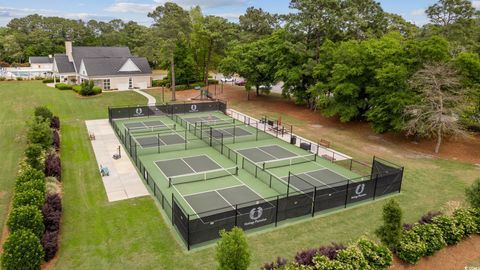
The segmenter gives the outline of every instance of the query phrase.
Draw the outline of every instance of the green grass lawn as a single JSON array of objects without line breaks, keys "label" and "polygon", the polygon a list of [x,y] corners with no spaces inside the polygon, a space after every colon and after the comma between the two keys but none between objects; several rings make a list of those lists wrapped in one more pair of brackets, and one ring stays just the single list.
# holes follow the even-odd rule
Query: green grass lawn
[{"label": "green grass lawn", "polygon": [[[25,122],[32,114],[34,106],[47,105],[61,120],[64,203],[60,253],[55,265],[55,269],[215,269],[214,246],[188,252],[181,246],[153,198],[147,197],[112,203],[108,203],[84,123],[86,119],[107,118],[107,106],[146,103],[146,98],[133,92],[107,93],[91,98],[81,98],[71,91],[61,91],[47,87],[39,82],[1,82],[0,87],[0,132],[2,155],[0,166],[0,220],[4,225],[18,162],[25,147]],[[306,220],[292,226],[282,226],[274,230],[248,234],[248,240],[252,254],[251,269],[258,269],[264,262],[274,260],[278,255],[292,259],[296,250],[311,247],[316,247],[333,241],[344,242],[365,234],[372,236],[375,229],[380,223],[381,209],[384,199],[328,215]],[[480,173],[479,167],[461,162],[414,156],[402,157],[391,151],[391,155],[381,156],[406,166],[403,194],[396,196],[404,210],[405,222],[414,222],[422,214],[433,209],[440,209],[450,202],[463,201],[464,188]],[[370,157],[359,147],[354,147],[360,141],[354,139],[337,142],[337,146],[348,154],[366,160]],[[261,115],[261,111],[246,106],[248,113]],[[236,109],[242,109],[242,103],[235,103]]]}]

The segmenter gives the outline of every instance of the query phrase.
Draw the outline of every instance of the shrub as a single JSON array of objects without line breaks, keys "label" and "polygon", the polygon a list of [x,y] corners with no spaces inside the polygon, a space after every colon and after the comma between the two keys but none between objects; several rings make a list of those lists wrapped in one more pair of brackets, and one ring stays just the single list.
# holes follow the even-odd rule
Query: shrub
[{"label": "shrub", "polygon": [[62,211],[62,207],[61,198],[59,194],[51,194],[53,195],[49,195],[46,197],[45,204],[47,205],[54,211]]},{"label": "shrub", "polygon": [[47,79],[43,79],[42,82],[43,83],[54,83],[54,79],[52,78],[45,78]]},{"label": "shrub", "polygon": [[46,179],[46,183],[45,188],[46,186],[46,192],[47,196],[50,195],[56,194],[60,194],[61,190],[60,184],[58,180],[54,177],[47,177]]},{"label": "shrub", "polygon": [[26,149],[25,152],[26,161],[29,166],[33,168],[38,170],[42,170],[44,169],[44,165],[42,160],[43,150],[42,146],[39,144],[29,144]]},{"label": "shrub", "polygon": [[243,270],[247,269],[250,263],[250,253],[246,239],[244,233],[242,229],[235,226],[231,231],[228,232],[224,230],[220,231],[221,239],[217,242],[216,251],[216,258],[219,264],[219,269],[224,270],[230,269]]},{"label": "shrub", "polygon": [[412,229],[413,229],[414,224],[404,223],[402,226],[403,230],[408,231]]},{"label": "shrub", "polygon": [[24,80],[23,77],[16,77],[16,80],[19,81],[23,81]]},{"label": "shrub", "polygon": [[5,81],[7,79],[4,77],[0,77],[0,81]]},{"label": "shrub", "polygon": [[43,106],[39,106],[35,108],[34,112],[34,116],[37,117],[41,117],[46,120],[51,121],[53,117],[53,114],[47,107]]},{"label": "shrub", "polygon": [[317,250],[315,249],[308,249],[297,253],[294,259],[295,259],[295,262],[299,265],[304,265],[309,266],[314,265],[313,261],[313,257],[317,254]]},{"label": "shrub", "polygon": [[473,208],[469,209],[470,212],[474,219],[477,226],[477,233],[480,234],[480,208]]},{"label": "shrub", "polygon": [[46,188],[44,179],[43,178],[41,179],[30,179],[32,180],[26,182],[22,182],[16,183],[15,192],[21,193],[22,192],[30,190],[36,190],[42,192],[43,194],[46,192]]},{"label": "shrub", "polygon": [[55,116],[53,116],[51,120],[51,122],[50,127],[54,129],[59,130],[60,128],[60,122],[59,117]]},{"label": "shrub", "polygon": [[170,80],[167,78],[160,80],[152,80],[152,86],[155,87],[162,87],[160,86],[166,87],[170,87]]},{"label": "shrub", "polygon": [[56,130],[53,130],[52,137],[53,146],[57,152],[58,151],[60,150],[60,138],[58,130],[54,129]]},{"label": "shrub", "polygon": [[56,88],[60,90],[72,90],[72,86],[64,83],[58,83],[55,85],[55,89]]},{"label": "shrub", "polygon": [[78,93],[83,96],[89,96],[98,94],[102,92],[102,89],[99,87],[95,86],[93,81],[89,81],[89,82],[86,81],[81,84],[81,88],[79,92]]},{"label": "shrub", "polygon": [[56,211],[51,205],[47,204],[46,203],[42,209],[43,219],[44,226],[46,231],[55,231],[59,230],[60,226],[61,217],[62,213],[60,211]]},{"label": "shrub", "polygon": [[58,230],[56,231],[46,231],[42,238],[42,239],[41,243],[45,254],[44,259],[47,262],[54,258],[58,250],[58,242],[59,232]]},{"label": "shrub", "polygon": [[362,236],[356,243],[356,245],[360,250],[367,261],[369,265],[372,270],[381,270],[389,268],[392,264],[393,260],[393,256],[389,249],[386,246],[378,245],[372,241]]},{"label": "shrub", "polygon": [[45,199],[44,195],[41,191],[35,190],[28,190],[23,192],[17,193],[15,193],[13,197],[13,207],[16,208],[21,206],[25,206],[29,205],[37,207],[39,209],[41,209]]},{"label": "shrub", "polygon": [[472,185],[465,190],[466,198],[467,201],[472,208],[480,208],[480,178],[477,178]]},{"label": "shrub", "polygon": [[44,179],[45,177],[44,173],[41,171],[33,168],[29,166],[27,166],[17,177],[16,181],[16,185],[19,185],[28,182],[32,180],[39,179]]},{"label": "shrub", "polygon": [[96,95],[102,93],[102,88],[97,86],[95,86],[92,88],[93,94],[94,95]]},{"label": "shrub", "polygon": [[425,254],[427,248],[425,242],[421,240],[419,235],[413,230],[403,232],[403,233],[398,246],[396,250],[396,253],[400,259],[411,264],[417,263]]},{"label": "shrub", "polygon": [[335,259],[338,252],[340,250],[346,249],[346,246],[342,245],[343,244],[332,243],[331,245],[325,246],[321,246],[318,250],[318,254],[320,254],[327,257],[332,260]]},{"label": "shrub", "polygon": [[447,245],[443,237],[443,233],[441,229],[437,225],[433,224],[422,224],[420,225],[414,226],[413,231],[419,236],[421,240],[425,242],[426,246],[426,250],[425,255],[430,256],[434,254],[441,249]]},{"label": "shrub", "polygon": [[433,218],[433,224],[437,225],[440,230],[442,231],[442,235],[447,245],[453,245],[459,242],[463,237],[464,232],[462,228],[456,225],[455,221],[453,217],[441,215]]},{"label": "shrub", "polygon": [[45,174],[47,177],[51,176],[56,177],[60,182],[61,178],[61,162],[60,158],[57,154],[53,152],[48,155],[45,160]]},{"label": "shrub", "polygon": [[359,248],[355,246],[351,246],[346,249],[342,250],[338,252],[336,260],[346,265],[351,269],[368,269],[368,261],[367,261]]},{"label": "shrub", "polygon": [[456,225],[462,229],[464,237],[468,236],[477,232],[477,226],[475,218],[469,210],[470,209],[459,209],[455,210],[453,215]]},{"label": "shrub", "polygon": [[429,211],[429,212],[421,217],[419,221],[420,224],[429,224],[433,222],[432,219],[437,216],[442,215],[442,213],[438,211]]},{"label": "shrub", "polygon": [[82,87],[81,85],[73,85],[72,88],[73,91],[77,93],[79,93],[81,91]]},{"label": "shrub", "polygon": [[265,263],[262,269],[269,270],[280,269],[286,265],[287,264],[287,260],[281,257],[277,257],[276,261],[274,262],[269,263]]},{"label": "shrub", "polygon": [[44,149],[48,149],[52,144],[53,140],[52,137],[52,133],[50,127],[50,122],[45,121],[41,118],[35,118],[34,120],[29,122],[29,128],[27,134],[27,138],[29,143],[34,144],[40,144]]},{"label": "shrub", "polygon": [[328,270],[347,269],[352,269],[354,268],[349,268],[339,261],[335,260],[331,260],[327,257],[322,255],[318,255],[314,257],[313,262],[314,260],[315,269],[320,270]]},{"label": "shrub", "polygon": [[44,226],[42,212],[34,206],[20,206],[22,207],[13,208],[9,216],[7,223],[8,229],[9,227],[10,232],[14,232],[23,229],[29,230],[33,232],[37,237],[41,237],[44,231]]},{"label": "shrub", "polygon": [[383,244],[387,245],[390,249],[394,250],[398,244],[402,235],[402,222],[401,224],[402,216],[402,211],[400,207],[396,201],[392,199],[386,203],[383,207],[383,225],[375,231],[376,235],[379,237]]},{"label": "shrub", "polygon": [[40,241],[31,231],[25,230],[19,230],[9,235],[3,247],[4,249],[1,262],[4,270],[23,270],[40,269],[40,267],[44,254]]},{"label": "shrub", "polygon": [[208,79],[208,84],[211,85],[219,84],[219,81],[214,79]]}]

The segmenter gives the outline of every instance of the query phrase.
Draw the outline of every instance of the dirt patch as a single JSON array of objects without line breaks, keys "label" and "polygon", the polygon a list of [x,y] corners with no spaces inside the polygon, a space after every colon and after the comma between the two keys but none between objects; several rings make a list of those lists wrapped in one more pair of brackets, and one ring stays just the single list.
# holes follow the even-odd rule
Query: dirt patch
[{"label": "dirt patch", "polygon": [[[251,93],[250,100],[247,100],[246,92],[240,87],[228,85],[224,85],[222,93],[220,86],[217,86],[217,94],[215,97],[227,101],[230,107],[247,108],[251,111],[253,110],[260,114],[265,114],[275,117],[282,116],[283,121],[295,125],[297,130],[313,131],[312,134],[318,134],[318,138],[308,138],[314,140],[326,139],[333,142],[333,148],[336,141],[342,141],[347,140],[352,137],[356,137],[365,143],[360,147],[368,153],[380,155],[385,151],[391,152],[394,151],[396,155],[400,155],[404,157],[437,157],[448,159],[463,161],[475,164],[480,163],[480,135],[471,135],[467,138],[449,139],[444,142],[438,154],[434,154],[435,140],[422,140],[419,142],[415,142],[403,135],[398,133],[390,133],[378,134],[373,131],[368,123],[364,122],[358,122],[342,123],[338,118],[332,117],[324,117],[318,112],[314,112],[306,108],[302,105],[297,105],[293,101],[282,98],[278,95],[260,96]],[[194,97],[198,96],[198,90],[186,90],[177,92],[177,100],[189,100]],[[308,125],[303,125],[300,129],[298,121],[304,121]],[[214,92],[213,86],[210,86],[210,93]]]},{"label": "dirt patch", "polygon": [[424,258],[415,265],[406,264],[396,257],[395,256],[393,266],[388,269],[393,270],[401,270],[426,269],[445,270],[464,269],[464,266],[478,258],[480,249],[480,235],[475,235],[466,239],[454,246],[449,246],[439,251],[439,252],[432,256]]}]

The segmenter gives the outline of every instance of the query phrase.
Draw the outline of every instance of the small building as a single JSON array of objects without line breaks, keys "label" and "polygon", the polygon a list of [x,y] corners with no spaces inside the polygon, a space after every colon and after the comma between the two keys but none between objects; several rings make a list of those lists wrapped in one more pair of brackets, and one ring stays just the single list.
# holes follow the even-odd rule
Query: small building
[{"label": "small building", "polygon": [[72,42],[68,41],[64,43],[66,50],[65,54],[55,54],[53,62],[53,72],[55,76],[60,78],[60,82],[71,84],[79,84],[85,81],[93,81],[95,85],[100,87],[104,90],[124,90],[137,88],[142,89],[151,87],[151,69],[146,58],[133,56],[128,47],[83,47],[72,46]]},{"label": "small building", "polygon": [[29,57],[30,68],[32,69],[45,70],[52,70],[53,64],[53,58],[50,54],[49,56],[33,56]]}]

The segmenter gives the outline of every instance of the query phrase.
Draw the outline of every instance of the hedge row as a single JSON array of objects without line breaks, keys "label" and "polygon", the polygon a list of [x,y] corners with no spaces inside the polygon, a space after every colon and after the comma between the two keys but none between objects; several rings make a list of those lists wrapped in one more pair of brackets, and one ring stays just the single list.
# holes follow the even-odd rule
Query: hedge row
[{"label": "hedge row", "polygon": [[[61,174],[60,160],[58,156],[60,141],[58,130],[61,122],[46,107],[36,107],[34,117],[28,124],[27,137],[28,146],[25,151],[25,159],[21,162],[19,172],[16,179],[11,211],[8,218],[7,223],[10,234],[3,246],[4,250],[1,262],[3,269],[39,269],[43,259],[49,260],[55,255],[58,245],[58,233],[60,224],[61,210],[60,188],[58,184]],[[46,176],[55,176],[56,184],[52,184],[52,179],[46,185]]]},{"label": "hedge row", "polygon": [[480,208],[461,208],[454,211],[453,216],[443,215],[438,212],[430,212],[422,217],[419,222],[412,225],[405,225],[399,244],[395,251],[398,257],[406,262],[413,264],[417,263],[423,256],[430,256],[448,245],[455,245],[463,239],[471,235],[480,233]]},{"label": "hedge row", "polygon": [[379,270],[386,269],[392,265],[393,257],[389,249],[385,246],[379,245],[370,240],[362,236],[359,240],[346,247],[340,244],[333,244],[329,246],[324,246],[317,249],[311,249],[298,252],[293,261],[289,263],[284,259],[279,256],[275,262],[265,264],[262,269],[271,270],[275,269],[296,270],[312,270],[335,269],[366,269]]},{"label": "hedge row", "polygon": [[96,95],[102,93],[102,88],[97,86],[94,86],[93,81],[89,83],[87,82],[83,83],[80,85],[71,85],[63,83],[59,83],[55,85],[56,88],[60,90],[72,90],[77,93],[83,96],[91,96]]}]

